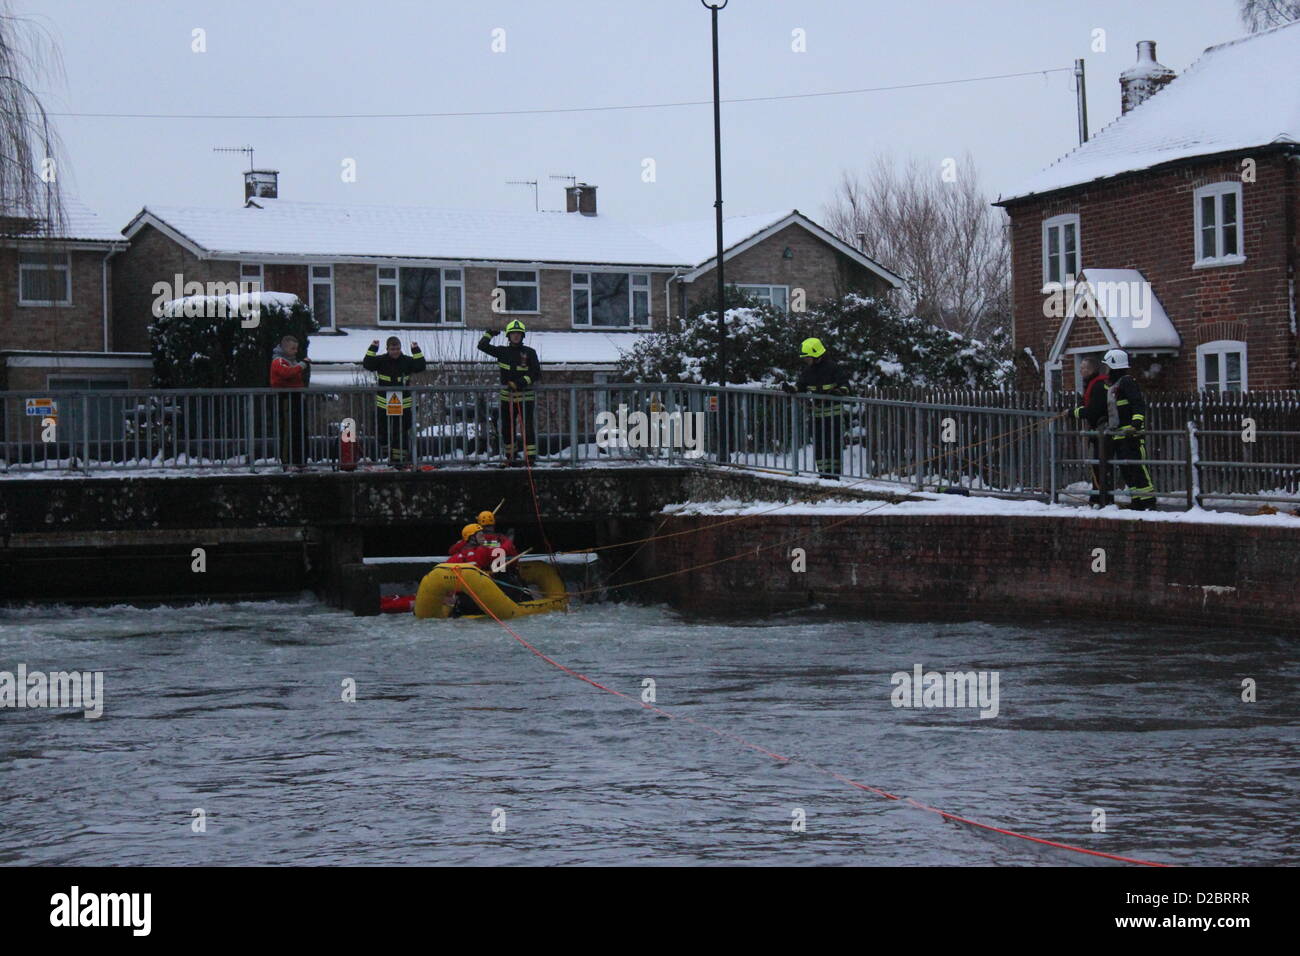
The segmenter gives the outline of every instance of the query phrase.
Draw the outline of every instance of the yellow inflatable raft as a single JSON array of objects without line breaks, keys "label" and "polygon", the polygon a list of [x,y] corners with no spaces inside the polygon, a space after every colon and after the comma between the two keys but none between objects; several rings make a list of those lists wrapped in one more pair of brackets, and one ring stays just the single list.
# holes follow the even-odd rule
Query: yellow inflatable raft
[{"label": "yellow inflatable raft", "polygon": [[421,581],[413,608],[415,616],[422,619],[451,617],[452,606],[445,598],[463,590],[486,612],[464,617],[484,617],[487,610],[502,620],[564,609],[567,605],[568,595],[561,578],[553,567],[545,561],[520,561],[518,573],[525,583],[540,589],[544,597],[517,603],[505,594],[490,575],[471,563],[447,563],[436,565]]}]

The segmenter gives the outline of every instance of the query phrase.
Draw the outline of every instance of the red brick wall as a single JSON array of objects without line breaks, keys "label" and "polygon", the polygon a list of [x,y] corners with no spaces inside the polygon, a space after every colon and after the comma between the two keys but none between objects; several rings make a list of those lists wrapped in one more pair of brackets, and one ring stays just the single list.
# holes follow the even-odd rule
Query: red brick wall
[{"label": "red brick wall", "polygon": [[[800,226],[793,224],[724,262],[724,279],[729,284],[765,284],[789,286],[792,297],[796,288],[804,289],[808,307],[828,298],[835,298],[851,291],[882,295],[891,288],[882,279],[827,244]],[[689,285],[687,295],[689,304],[716,299],[716,272],[709,270]],[[786,259],[783,254],[787,246],[792,252],[792,258]],[[677,303],[673,302],[673,315],[677,314]]]},{"label": "red brick wall", "polygon": [[[1146,276],[1184,342],[1177,358],[1159,357],[1164,373],[1147,387],[1193,391],[1197,386],[1195,346],[1219,338],[1239,338],[1246,341],[1249,388],[1300,387],[1300,377],[1295,368],[1295,337],[1290,333],[1289,271],[1300,258],[1294,221],[1300,216],[1300,198],[1296,185],[1296,160],[1277,152],[1258,152],[1224,159],[1196,162],[1178,168],[1142,173],[1010,206],[1013,265],[1013,311],[1017,354],[1029,346],[1041,364],[1045,362],[1062,319],[1043,315],[1042,222],[1055,215],[1078,213],[1083,268],[1136,268]],[[1246,262],[1240,265],[1195,269],[1194,194],[1198,187],[1220,181],[1241,181],[1241,161],[1249,154],[1256,162],[1256,182],[1243,184],[1242,239]],[[1080,320],[1068,346],[1090,345],[1092,320]],[[1041,389],[1042,375],[1022,365],[1019,386]],[[1071,386],[1072,369],[1066,364],[1066,388]]]},{"label": "red brick wall", "polygon": [[153,319],[154,284],[161,281],[174,284],[176,275],[180,274],[184,282],[239,282],[239,262],[200,259],[154,228],[147,225],[131,238],[129,247],[111,260],[113,283],[112,316],[112,348],[117,351],[150,352],[148,328]]},{"label": "red brick wall", "polygon": [[19,306],[19,270],[17,253],[12,246],[0,248],[0,350],[60,350],[100,352],[104,350],[104,261],[106,252],[100,250],[71,250],[71,304],[67,306]]},{"label": "red brick wall", "polygon": [[[702,516],[671,516],[658,532],[661,536],[731,520],[719,529],[657,540],[647,550],[642,567],[646,576],[699,565],[744,552],[744,556],[652,584],[652,595],[689,610],[723,612],[743,606],[747,612],[761,613],[816,604],[873,617],[1092,620],[1112,627],[1136,620],[1295,632],[1300,618],[1300,521],[1295,529],[1119,520],[990,516],[894,516],[873,514],[845,521],[843,516],[767,515],[744,519]],[[807,549],[807,571],[792,572],[789,551],[795,545]],[[1107,572],[1092,572],[1095,547],[1106,550]],[[755,546],[776,545],[755,555]]]}]

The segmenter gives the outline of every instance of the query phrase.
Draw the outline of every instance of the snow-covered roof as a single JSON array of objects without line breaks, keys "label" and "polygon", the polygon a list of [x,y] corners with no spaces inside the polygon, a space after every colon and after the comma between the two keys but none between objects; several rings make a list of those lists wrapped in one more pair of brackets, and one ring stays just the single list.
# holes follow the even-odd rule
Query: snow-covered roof
[{"label": "snow-covered roof", "polygon": [[146,206],[124,231],[129,237],[145,222],[161,226],[208,256],[274,256],[369,257],[383,259],[415,258],[460,261],[545,262],[680,267],[694,264],[615,218],[567,213],[447,209],[407,206],[338,205],[259,198],[246,207],[224,208]]},{"label": "snow-covered roof", "polygon": [[1051,362],[1059,359],[1069,338],[1074,322],[1081,318],[1091,318],[1098,323],[1108,344],[1128,351],[1175,352],[1181,348],[1182,340],[1150,284],[1138,269],[1100,269],[1088,268],[1082,270],[1074,287],[1073,297],[1050,353]]},{"label": "snow-covered roof", "polygon": [[[672,250],[681,257],[681,261],[694,266],[714,258],[716,251],[716,219],[710,218],[651,226],[642,226],[639,231],[658,244]],[[790,209],[759,214],[724,218],[723,227],[724,250],[728,249],[790,216]]]},{"label": "snow-covered roof", "polygon": [[[57,236],[47,237],[68,241],[105,242],[123,243],[123,235],[105,224],[96,213],[75,197],[65,195],[62,199],[64,213],[62,226]],[[0,206],[0,218],[11,218],[45,220],[44,208],[30,208],[22,209]],[[16,233],[7,230],[4,235],[33,237],[32,233]]]},{"label": "snow-covered roof", "polygon": [[[341,334],[315,334],[310,339],[309,353],[314,363],[360,363],[370,343],[377,338],[382,343],[393,334],[401,340],[404,351],[408,351],[411,341],[418,343],[429,361],[448,363],[477,363],[494,360],[476,348],[483,333],[481,329],[458,328],[452,329],[400,328],[386,327],[340,328]],[[529,331],[524,341],[536,350],[544,366],[567,365],[614,365],[624,351],[628,351],[648,333],[635,332],[560,331]]]},{"label": "snow-covered roof", "polygon": [[[122,232],[129,238],[145,225],[154,226],[203,257],[256,258],[277,256],[346,259],[425,259],[456,262],[505,262],[656,267],[674,270],[692,270],[711,262],[715,251],[715,225],[712,219],[657,226],[634,226],[604,215],[590,216],[573,213],[496,211],[393,206],[339,205],[256,198],[241,208],[146,206]],[[797,223],[897,286],[902,279],[793,210],[724,219],[724,243],[729,256],[784,224]]]},{"label": "snow-covered roof", "polygon": [[1178,160],[1270,145],[1300,143],[1300,22],[1295,22],[1208,49],[1185,73],[1049,167],[1019,185],[1015,193],[998,201],[1006,203]]}]

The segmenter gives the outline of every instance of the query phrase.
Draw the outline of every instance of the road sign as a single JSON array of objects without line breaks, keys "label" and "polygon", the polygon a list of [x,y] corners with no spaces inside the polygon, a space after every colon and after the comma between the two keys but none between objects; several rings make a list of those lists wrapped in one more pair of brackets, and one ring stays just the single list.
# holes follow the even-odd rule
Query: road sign
[{"label": "road sign", "polygon": [[58,411],[56,402],[49,398],[26,398],[25,403],[25,414],[29,416],[57,418]]}]

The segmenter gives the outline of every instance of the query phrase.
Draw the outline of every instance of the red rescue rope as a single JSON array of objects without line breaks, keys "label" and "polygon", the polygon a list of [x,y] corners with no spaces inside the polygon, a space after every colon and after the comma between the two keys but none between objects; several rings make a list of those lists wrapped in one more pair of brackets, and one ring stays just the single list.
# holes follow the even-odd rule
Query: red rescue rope
[{"label": "red rescue rope", "polygon": [[[936,814],[945,819],[1028,841],[1070,851],[1136,865],[1167,868],[1167,864],[1098,851],[1037,837],[973,820],[935,808],[909,797],[903,797],[856,781],[835,771],[824,768],[803,758],[798,762],[853,787]],[[560,663],[533,646],[484,604],[479,605],[517,641],[533,654],[563,672],[601,690],[638,704],[643,708],[670,719],[682,720],[721,738],[727,739],[784,763],[795,762],[794,758],[785,756],[753,743],[740,736],[684,715],[677,715],[607,686]],[[459,569],[452,569],[467,592],[473,595],[473,591],[462,576]]]},{"label": "red rescue rope", "polygon": [[526,432],[522,401],[513,403],[517,408],[518,416],[515,437],[522,440],[522,453],[539,531],[542,537],[550,564],[558,572],[558,567],[553,549],[546,534],[540,508],[539,499],[533,478],[531,460],[528,454],[528,436]]}]

